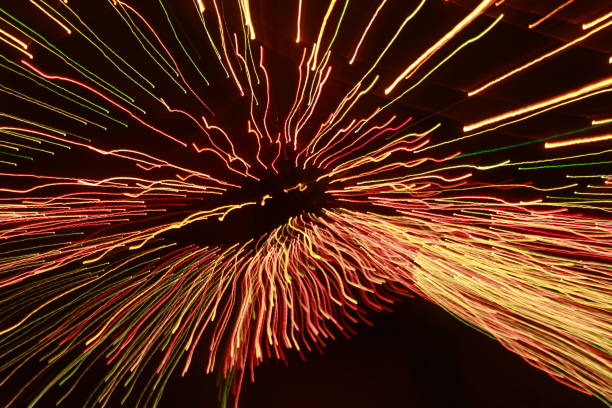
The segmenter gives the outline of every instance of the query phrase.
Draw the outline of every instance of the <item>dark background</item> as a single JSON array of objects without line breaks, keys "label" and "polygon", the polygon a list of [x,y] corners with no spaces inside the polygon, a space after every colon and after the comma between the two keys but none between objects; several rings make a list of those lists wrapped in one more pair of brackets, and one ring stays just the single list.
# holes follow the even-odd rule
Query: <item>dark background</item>
[{"label": "dark background", "polygon": [[[405,299],[392,313],[370,314],[375,326],[360,325],[356,336],[350,340],[342,338],[330,343],[323,354],[309,353],[305,362],[295,354],[290,355],[288,367],[276,362],[267,362],[255,372],[256,383],[245,382],[239,404],[240,408],[279,407],[308,408],[312,407],[331,408],[343,407],[360,408],[386,407],[435,408],[554,408],[601,408],[605,405],[593,397],[573,390],[557,382],[541,371],[532,367],[515,354],[503,348],[500,344],[457,320],[440,308],[420,299]],[[214,379],[193,366],[186,376],[170,383],[162,400],[161,408],[186,407],[213,407],[216,390]]]}]

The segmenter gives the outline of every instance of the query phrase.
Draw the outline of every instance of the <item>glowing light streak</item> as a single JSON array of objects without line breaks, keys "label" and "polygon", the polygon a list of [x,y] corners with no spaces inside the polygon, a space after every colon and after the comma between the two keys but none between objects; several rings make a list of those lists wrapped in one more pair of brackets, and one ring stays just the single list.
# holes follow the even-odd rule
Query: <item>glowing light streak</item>
[{"label": "glowing light streak", "polygon": [[70,78],[45,74],[40,70],[24,60],[21,60],[21,63],[26,66],[39,75],[47,79],[54,79],[75,84],[90,91],[125,112],[130,116],[143,125],[149,128],[186,148],[187,144],[174,137],[155,127],[144,121],[127,109],[118,103],[114,101],[97,90],[85,84]]},{"label": "glowing light streak", "polygon": [[359,40],[352,56],[350,60],[349,59],[349,64],[353,64],[354,61],[361,45],[367,34],[370,28],[377,16],[380,11],[386,2],[386,0],[382,0],[380,4],[377,8],[363,32]]},{"label": "glowing light streak", "polygon": [[545,21],[549,19],[554,15],[572,3],[573,3],[574,0],[568,0],[563,3],[533,23],[529,24],[527,28],[532,29],[543,23]]},{"label": "glowing light streak", "polygon": [[576,98],[594,91],[597,91],[612,85],[612,77],[610,77],[585,86],[536,103],[489,118],[480,121],[475,123],[464,126],[463,131],[467,132],[505,120],[511,118],[542,109],[571,99]]},{"label": "glowing light streak", "polygon": [[603,22],[611,17],[612,17],[612,11],[596,19],[584,24],[582,24],[582,29],[585,30],[597,25],[602,22]]},{"label": "glowing light streak", "polygon": [[249,0],[239,0],[241,1],[242,9],[244,15],[245,21],[245,25],[248,27],[249,31],[250,39],[253,40],[256,38],[252,20],[250,11],[250,7]]},{"label": "glowing light streak", "polygon": [[317,69],[317,58],[320,46],[327,22],[332,12],[337,0],[330,0],[328,8],[324,16],[319,32],[318,36],[312,51],[312,54],[311,70],[314,71]]},{"label": "glowing light streak", "polygon": [[260,57],[259,66],[262,70],[264,74],[266,86],[266,105],[263,119],[264,129],[269,140],[272,141],[268,128],[267,119],[270,108],[270,82],[268,74],[266,69],[264,65],[264,51],[262,46],[260,46]]},{"label": "glowing light streak", "polygon": [[33,55],[30,52],[26,51],[26,48],[20,47],[20,44],[16,44],[12,42],[1,36],[0,35],[0,40],[19,51],[21,53],[27,56],[28,58],[33,59]]},{"label": "glowing light streak", "polygon": [[544,146],[548,149],[553,148],[563,147],[581,144],[598,142],[602,141],[611,140],[612,138],[612,134],[606,134],[604,135],[592,136],[581,138],[572,139],[563,141],[555,142],[546,142]]},{"label": "glowing light streak", "polygon": [[384,93],[389,94],[397,85],[400,81],[409,79],[420,66],[424,63],[449,41],[457,34],[460,32],[475,19],[483,13],[487,8],[493,4],[494,0],[484,0],[469,14],[451,30],[420,56],[407,68],[385,89]]},{"label": "glowing light streak", "polygon": [[294,42],[299,43],[301,40],[301,25],[302,5],[302,1],[304,0],[298,0],[298,5],[297,22],[296,27],[297,25],[297,30],[296,41]]},{"label": "glowing light streak", "polygon": [[[23,50],[27,50],[28,49],[28,45],[26,43],[15,36],[1,29],[0,30],[0,34],[7,37],[20,46]],[[3,41],[6,41],[4,38]]]},{"label": "glowing light streak", "polygon": [[67,34],[71,34],[72,33],[70,29],[58,19],[54,16],[33,0],[30,0],[31,5],[32,4],[36,7],[51,19],[58,25],[63,29],[65,30]]},{"label": "glowing light streak", "polygon": [[223,53],[226,61],[228,65],[233,79],[237,86],[241,96],[245,95],[241,84],[237,77],[229,58],[225,41],[225,36],[224,32],[223,25],[219,9],[217,5],[216,0],[213,0],[213,4],[215,9],[215,13],[217,17],[218,25],[221,31],[220,36],[221,36]]},{"label": "glowing light streak", "polygon": [[570,47],[588,38],[592,35],[602,30],[612,24],[612,21],[611,21],[601,26],[597,27],[589,32],[571,41],[566,43],[559,47],[554,49],[543,55],[530,61],[529,62],[514,69],[501,76],[486,83],[478,88],[468,92],[468,96],[473,96],[494,85],[542,61],[561,52]]},{"label": "glowing light streak", "polygon": [[603,119],[596,119],[592,120],[591,124],[593,125],[597,125],[604,124],[612,122],[612,118],[605,118]]},{"label": "glowing light streak", "polygon": [[500,14],[488,27],[476,36],[471,38],[464,42],[454,50],[446,57],[436,65],[411,86],[381,108],[383,110],[405,96],[407,94],[423,82],[440,67],[444,64],[460,51],[464,48],[480,39],[484,36],[490,31],[501,21],[505,14]]}]

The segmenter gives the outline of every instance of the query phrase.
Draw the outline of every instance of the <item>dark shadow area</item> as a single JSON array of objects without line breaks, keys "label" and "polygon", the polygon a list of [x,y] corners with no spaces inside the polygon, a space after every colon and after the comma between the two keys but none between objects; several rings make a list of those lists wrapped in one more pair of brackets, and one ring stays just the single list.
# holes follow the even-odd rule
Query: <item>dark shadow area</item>
[{"label": "dark shadow area", "polygon": [[[348,407],[355,408],[390,407],[433,408],[551,408],[601,408],[605,405],[595,398],[566,387],[504,348],[500,344],[457,320],[442,309],[421,299],[408,299],[396,306],[394,312],[371,315],[375,326],[360,325],[356,336],[351,339],[339,338],[331,342],[323,354],[309,353],[303,362],[296,353],[290,354],[287,367],[281,362],[267,362],[255,372],[256,383],[245,382],[239,406],[243,408],[278,407],[307,408],[313,407],[326,408]],[[216,378],[203,374],[203,369],[194,365],[185,378],[172,380],[159,408],[190,407],[215,407],[216,402],[211,391]]]}]

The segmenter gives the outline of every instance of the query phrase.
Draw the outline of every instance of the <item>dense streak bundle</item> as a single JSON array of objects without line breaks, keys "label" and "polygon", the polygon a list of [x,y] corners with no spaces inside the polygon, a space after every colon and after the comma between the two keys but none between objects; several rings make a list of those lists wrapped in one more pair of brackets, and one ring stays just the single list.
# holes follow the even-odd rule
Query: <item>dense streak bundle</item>
[{"label": "dense streak bundle", "polygon": [[[540,2],[536,10],[521,10],[511,1],[294,0],[275,5],[265,0],[193,0],[140,2],[133,0],[31,0],[0,2],[0,386],[20,391],[0,394],[7,407],[31,407],[48,397],[77,406],[156,406],[172,373],[186,374],[197,350],[206,350],[206,370],[225,379],[221,403],[237,402],[241,384],[263,360],[322,348],[339,333],[351,334],[370,311],[388,310],[399,297],[420,295],[485,333],[559,381],[609,403],[612,398],[610,367],[612,260],[612,174],[610,98],[610,49],[596,43],[612,26],[612,15],[603,7],[582,9],[574,3]],[[553,20],[566,11],[583,20],[552,35]],[[74,400],[75,391],[92,375],[99,379],[86,400]],[[511,38],[514,31],[524,33],[513,40],[522,48],[494,53],[497,43]],[[556,38],[528,50],[528,36]],[[578,61],[583,68],[568,76],[558,72]]]}]

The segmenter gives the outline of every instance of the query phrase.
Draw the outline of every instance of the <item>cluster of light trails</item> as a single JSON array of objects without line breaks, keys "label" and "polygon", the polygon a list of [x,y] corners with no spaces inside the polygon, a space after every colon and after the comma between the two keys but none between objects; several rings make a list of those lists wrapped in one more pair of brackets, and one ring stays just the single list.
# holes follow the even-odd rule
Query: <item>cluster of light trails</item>
[{"label": "cluster of light trails", "polygon": [[[409,115],[401,103],[444,65],[491,36],[505,23],[504,9],[510,2],[480,1],[430,43],[416,46],[409,61],[393,61],[391,50],[404,47],[401,40],[432,2],[414,0],[382,40],[376,26],[391,24],[384,18],[394,1],[369,2],[366,24],[356,27],[349,21],[356,0],[331,0],[322,8],[306,0],[286,5],[292,17],[285,31],[297,58],[281,58],[265,43],[264,0],[184,0],[175,6],[164,0],[145,7],[131,0],[91,0],[93,13],[71,1],[34,0],[0,8],[0,91],[4,100],[0,125],[0,387],[36,370],[4,404],[33,407],[59,388],[59,402],[68,401],[83,382],[104,367],[97,386],[79,406],[113,406],[118,401],[137,407],[157,406],[172,373],[184,375],[193,364],[197,350],[206,350],[206,372],[220,374],[226,381],[221,402],[236,401],[243,381],[266,358],[284,359],[289,350],[301,353],[322,348],[339,333],[350,335],[370,311],[389,310],[400,296],[418,294],[485,333],[562,383],[609,402],[612,398],[609,358],[611,337],[612,223],[611,119],[604,115],[583,118],[590,126],[509,144],[492,136],[492,132],[519,122],[525,127],[548,112],[581,101],[597,100],[612,90],[612,77],[602,77],[576,88],[560,82],[554,95],[476,120],[464,120],[460,131],[442,116]],[[215,235],[240,214],[262,211],[288,198],[309,196],[321,201],[252,237],[217,244]],[[543,62],[610,28],[612,17],[609,13],[583,24],[584,34],[484,79],[459,102],[466,105],[530,70],[543,69]],[[275,190],[248,190],[294,173],[300,176]],[[525,28],[533,31],[562,9],[576,6],[569,0]],[[199,38],[187,37],[182,20],[198,25]],[[337,78],[344,68],[357,73],[348,86]],[[514,154],[524,146],[540,148],[539,156]],[[564,171],[552,181],[534,172]],[[307,25],[309,13],[320,16],[318,26]],[[204,227],[204,237],[185,232]]]}]

